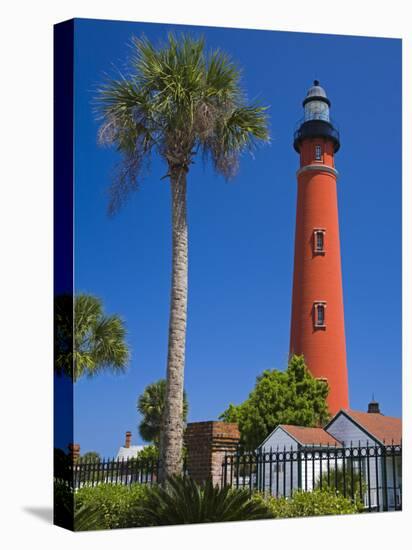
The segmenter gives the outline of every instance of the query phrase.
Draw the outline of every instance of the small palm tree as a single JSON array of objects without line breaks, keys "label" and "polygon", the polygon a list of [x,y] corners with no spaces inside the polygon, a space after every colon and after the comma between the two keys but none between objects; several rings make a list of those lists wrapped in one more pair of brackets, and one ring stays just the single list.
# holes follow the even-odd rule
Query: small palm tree
[{"label": "small palm tree", "polygon": [[[166,380],[162,379],[147,386],[142,394],[138,397],[137,408],[143,418],[139,425],[139,432],[142,438],[146,441],[152,442],[157,446],[159,445],[163,422],[163,418],[165,409],[166,395]],[[188,411],[188,403],[185,390],[183,396],[183,421],[186,422]]]},{"label": "small palm tree", "polygon": [[69,295],[58,296],[55,301],[55,370],[57,374],[71,376],[75,382],[83,376],[92,377],[104,370],[110,370],[116,373],[124,371],[128,363],[130,355],[129,349],[125,341],[126,330],[120,317],[116,315],[105,316],[101,300],[97,297],[85,294],[75,295],[73,307],[73,297]]},{"label": "small palm tree", "polygon": [[96,505],[83,505],[74,512],[73,523],[74,531],[89,531],[105,529],[106,528],[104,511]]},{"label": "small palm tree", "polygon": [[164,486],[160,485],[151,487],[146,499],[138,508],[140,515],[143,519],[142,524],[147,525],[169,525],[216,522],[253,520],[271,517],[268,507],[263,500],[252,499],[248,489],[233,489],[228,486],[224,487],[214,486],[210,480],[202,485],[197,483],[189,477],[181,477],[171,476]]},{"label": "small palm tree", "polygon": [[136,189],[141,175],[152,153],[156,152],[165,162],[171,186],[172,206],[172,276],[167,367],[166,408],[164,422],[164,435],[161,446],[160,479],[181,472],[181,455],[183,440],[183,393],[187,308],[188,238],[186,211],[186,193],[187,175],[196,155],[203,152],[203,158],[210,158],[216,171],[227,178],[234,176],[242,153],[253,148],[258,141],[268,141],[268,134],[265,107],[247,103],[240,83],[239,70],[225,54],[219,51],[206,55],[204,51],[204,40],[183,35],[179,40],[169,34],[168,42],[157,48],[145,38],[132,40],[133,51],[129,73],[108,81],[101,89],[97,98],[97,108],[102,120],[99,135],[100,143],[115,146],[123,158],[111,188],[110,213],[115,212],[130,192]]}]

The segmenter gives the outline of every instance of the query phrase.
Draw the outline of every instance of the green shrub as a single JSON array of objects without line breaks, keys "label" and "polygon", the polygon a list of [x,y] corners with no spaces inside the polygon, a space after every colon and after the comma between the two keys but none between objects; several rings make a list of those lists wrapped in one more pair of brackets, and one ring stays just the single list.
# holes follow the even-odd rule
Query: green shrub
[{"label": "green shrub", "polygon": [[317,479],[315,489],[329,489],[332,491],[338,491],[341,495],[345,494],[349,497],[353,489],[354,499],[361,500],[367,489],[367,485],[363,480],[361,475],[358,470],[351,471],[350,467],[347,465],[345,472],[342,467],[330,469],[329,474],[325,471],[321,477]]},{"label": "green shrub", "polygon": [[261,501],[265,502],[268,507],[273,518],[284,518],[348,514],[352,514],[361,512],[363,508],[361,501],[354,502],[340,494],[327,489],[321,490],[318,489],[311,492],[296,491],[291,498],[277,498],[269,496],[265,497],[258,493],[253,496],[253,500],[258,502]]},{"label": "green shrub", "polygon": [[141,450],[137,453],[136,457],[129,459],[129,463],[133,462],[138,463],[142,468],[147,466],[151,469],[155,468],[158,462],[159,458],[159,452],[158,448],[154,445],[147,445]]},{"label": "green shrub", "polygon": [[150,486],[135,484],[131,486],[102,485],[82,488],[75,494],[75,530],[109,529],[134,527],[229,521],[239,521],[269,518],[286,518],[328,515],[353,514],[363,510],[360,501],[354,503],[349,499],[329,490],[316,490],[312,492],[304,492],[296,491],[291,498],[276,498],[255,493],[252,498],[247,490],[213,486],[211,482],[199,484],[187,477],[174,477],[169,480],[164,487],[159,485]]},{"label": "green shrub", "polygon": [[75,530],[87,530],[197,523],[224,521],[236,521],[260,519],[272,517],[268,505],[263,501],[254,501],[247,490],[214,487],[211,482],[201,485],[188,478],[177,477],[169,479],[164,488],[160,485],[148,486],[135,484],[130,487],[111,485],[102,485],[82,488],[75,495]]},{"label": "green shrub", "polygon": [[[75,508],[76,512],[75,521],[75,530],[124,528],[141,523],[141,519],[139,512],[136,508],[141,505],[146,498],[149,490],[147,486],[138,484],[134,484],[130,486],[104,484],[93,487],[84,487],[78,490],[75,495]],[[90,519],[89,523],[87,519],[89,513]]]}]

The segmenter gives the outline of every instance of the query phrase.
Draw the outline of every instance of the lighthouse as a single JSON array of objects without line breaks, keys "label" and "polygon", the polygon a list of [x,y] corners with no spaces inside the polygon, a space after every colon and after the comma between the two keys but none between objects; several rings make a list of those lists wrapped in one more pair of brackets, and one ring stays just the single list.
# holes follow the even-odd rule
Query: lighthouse
[{"label": "lighthouse", "polygon": [[316,79],[303,100],[304,114],[294,134],[294,148],[300,157],[300,166],[297,172],[297,199],[290,347],[290,353],[304,356],[306,364],[314,377],[326,380],[329,386],[328,405],[331,414],[349,406],[341,263],[337,194],[338,173],[335,167],[335,155],[340,147],[340,135],[330,118],[330,102],[323,87]]}]

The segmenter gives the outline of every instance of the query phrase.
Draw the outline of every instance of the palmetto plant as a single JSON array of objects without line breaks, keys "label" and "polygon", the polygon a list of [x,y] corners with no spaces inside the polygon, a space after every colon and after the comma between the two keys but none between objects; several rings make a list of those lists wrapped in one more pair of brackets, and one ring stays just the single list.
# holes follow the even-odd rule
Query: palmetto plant
[{"label": "palmetto plant", "polygon": [[[139,433],[144,440],[152,442],[157,446],[159,445],[163,421],[163,417],[165,409],[166,393],[166,380],[162,379],[147,386],[142,394],[138,397],[137,407],[138,411],[142,415],[142,419],[139,425]],[[188,413],[188,403],[185,391],[183,394],[183,420],[185,423]]]},{"label": "palmetto plant", "polygon": [[167,42],[156,47],[145,38],[133,38],[132,53],[128,72],[106,82],[99,91],[96,101],[101,123],[99,134],[99,143],[115,146],[122,159],[112,185],[109,210],[112,214],[120,207],[130,191],[136,189],[143,171],[153,152],[158,154],[168,167],[165,177],[170,179],[172,200],[172,281],[168,348],[166,402],[164,434],[161,445],[160,476],[162,480],[181,471],[181,453],[183,438],[183,391],[187,306],[188,238],[186,211],[186,178],[194,158],[200,152],[205,159],[210,158],[216,171],[229,179],[236,173],[240,155],[246,150],[251,150],[257,142],[269,140],[265,107],[255,104],[248,104],[241,87],[239,71],[227,55],[219,51],[206,55],[204,40],[185,36],[179,38],[169,35]]},{"label": "palmetto plant", "polygon": [[122,319],[116,315],[105,315],[101,300],[95,296],[84,294],[77,294],[74,299],[71,295],[60,295],[55,298],[55,370],[58,375],[72,376],[75,382],[83,376],[92,377],[104,370],[110,370],[115,373],[122,372],[126,369],[129,360],[130,352],[125,340],[126,331]]},{"label": "palmetto plant", "polygon": [[90,505],[86,505],[88,506],[83,506],[75,511],[73,520],[74,526],[74,531],[87,531],[98,530],[106,528],[104,515],[103,511],[96,506]]},{"label": "palmetto plant", "polygon": [[146,499],[138,508],[144,525],[168,525],[215,522],[253,520],[271,517],[268,508],[263,500],[252,499],[248,490],[242,489],[233,489],[228,486],[224,487],[214,486],[210,480],[203,484],[199,484],[189,477],[181,477],[171,476],[164,486],[159,485],[151,487]]}]

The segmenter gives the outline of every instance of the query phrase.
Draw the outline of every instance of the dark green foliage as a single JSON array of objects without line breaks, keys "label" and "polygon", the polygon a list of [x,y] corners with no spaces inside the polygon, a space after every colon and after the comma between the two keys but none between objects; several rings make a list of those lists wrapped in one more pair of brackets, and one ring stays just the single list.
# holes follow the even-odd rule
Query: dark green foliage
[{"label": "dark green foliage", "polygon": [[366,484],[359,473],[359,468],[358,464],[354,465],[353,477],[351,473],[349,461],[347,462],[344,474],[342,467],[334,468],[330,468],[329,477],[327,472],[323,472],[321,479],[318,479],[316,483],[316,488],[323,489],[329,489],[333,492],[336,491],[341,495],[352,496],[352,484],[353,486],[353,495],[355,499],[361,502],[367,488]]},{"label": "dark green foliage", "polygon": [[263,503],[269,508],[271,517],[276,518],[286,518],[316,516],[329,515],[353,514],[361,512],[363,508],[360,503],[354,503],[349,499],[328,490],[316,490],[312,492],[306,492],[296,491],[291,498],[285,498],[263,497],[260,493],[256,493],[253,497],[253,501]]},{"label": "dark green foliage", "polygon": [[67,529],[73,530],[74,500],[74,491],[69,483],[60,479],[55,479],[54,484],[54,503],[53,510],[54,524]]},{"label": "dark green foliage", "polygon": [[90,452],[85,453],[80,457],[80,461],[84,463],[97,463],[101,461],[101,458],[99,453],[94,451],[90,451]]},{"label": "dark green foliage", "polygon": [[136,464],[137,468],[145,475],[145,472],[149,472],[153,473],[154,479],[158,478],[159,451],[158,447],[154,445],[149,445],[144,447],[141,451],[139,451],[135,457],[128,459],[128,464]]},{"label": "dark green foliage", "polygon": [[313,377],[306,367],[303,356],[293,356],[290,360],[286,371],[270,370],[265,370],[257,379],[255,387],[249,395],[248,399],[239,405],[230,404],[220,417],[224,422],[238,422],[241,435],[241,443],[245,450],[253,450],[257,448],[278,424],[291,424],[303,426],[315,426],[324,425],[329,417],[326,400],[328,393],[328,387],[326,383]]},{"label": "dark green foliage", "polygon": [[262,519],[269,517],[268,509],[265,503],[251,500],[248,490],[238,490],[227,487],[221,488],[213,485],[210,481],[201,486],[188,477],[171,477],[164,486],[153,486],[150,490],[146,499],[140,507],[144,525],[167,525],[250,520]]},{"label": "dark green foliage", "polygon": [[59,448],[54,448],[54,504],[53,508],[54,522],[57,525],[68,529],[73,530],[74,498],[74,492],[72,487],[73,483],[72,476],[71,459],[69,455]]},{"label": "dark green foliage", "polygon": [[135,484],[131,486],[102,485],[80,489],[75,496],[75,530],[87,530],[197,523],[252,520],[271,517],[267,504],[263,501],[252,500],[247,490],[213,487],[211,483],[200,485],[189,478],[173,477],[163,486],[158,485],[148,486]]},{"label": "dark green foliage", "polygon": [[106,524],[105,517],[102,510],[96,505],[93,504],[89,505],[85,505],[76,510],[74,516],[74,531],[89,531],[96,530],[107,529]]},{"label": "dark green foliage", "polygon": [[159,448],[154,445],[149,445],[147,446],[146,446],[140,451],[138,453],[135,460],[140,461],[144,464],[156,464],[159,458]]},{"label": "dark green foliage", "polygon": [[[75,499],[75,508],[76,512],[75,525],[76,530],[106,529],[123,528],[135,525],[142,525],[142,520],[141,513],[137,509],[145,501],[150,488],[144,485],[136,484],[129,486],[107,484],[103,484],[93,487],[83,487],[76,492]],[[88,514],[90,511],[90,523],[88,520]]]},{"label": "dark green foliage", "polygon": [[[148,385],[138,399],[137,408],[143,418],[139,425],[139,433],[144,440],[152,442],[157,446],[159,445],[160,435],[162,424],[162,417],[165,409],[166,389],[166,379],[161,379]],[[184,390],[183,397],[183,421],[186,422],[188,411],[188,404],[186,392]]]},{"label": "dark green foliage", "polygon": [[54,448],[54,478],[60,481],[70,482],[72,478],[71,463],[71,459],[69,454],[65,453],[62,449],[58,448]]},{"label": "dark green foliage", "polygon": [[69,295],[61,295],[56,297],[55,302],[55,371],[59,376],[63,375],[73,377],[74,382],[83,376],[91,377],[104,370],[110,370],[116,373],[124,371],[129,361],[130,351],[125,341],[126,331],[122,319],[116,315],[105,316],[101,300],[94,296],[83,294],[77,294],[74,300],[74,317],[73,313],[73,297]]},{"label": "dark green foliage", "polygon": [[[329,490],[316,490],[312,492],[295,492],[292,498],[283,498],[265,497],[260,493],[254,493],[251,497],[248,490],[214,486],[209,482],[201,486],[188,477],[175,477],[169,479],[164,486],[157,485],[151,486],[135,484],[130,487],[110,484],[82,488],[75,494],[74,527],[75,531],[165,525],[252,520],[270,518],[285,518],[358,513],[364,509],[359,501],[354,503],[341,495]],[[55,523],[73,529],[72,494],[59,485],[59,495],[63,496],[56,511],[59,519]]]}]

